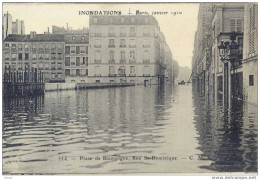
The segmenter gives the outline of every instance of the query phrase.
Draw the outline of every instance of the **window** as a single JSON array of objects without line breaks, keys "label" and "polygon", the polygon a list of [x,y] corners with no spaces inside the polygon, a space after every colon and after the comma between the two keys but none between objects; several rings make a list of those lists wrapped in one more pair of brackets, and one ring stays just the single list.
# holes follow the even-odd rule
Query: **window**
[{"label": "window", "polygon": [[65,76],[70,76],[70,69],[65,69]]},{"label": "window", "polygon": [[86,47],[84,46],[80,46],[80,53],[82,54],[86,53]]},{"label": "window", "polygon": [[83,76],[87,75],[86,74],[86,70],[85,69],[81,69],[80,71],[80,75]]},{"label": "window", "polygon": [[125,66],[120,66],[119,70],[118,70],[120,75],[124,75],[125,73]]},{"label": "window", "polygon": [[22,53],[19,53],[18,58],[18,60],[22,60]]},{"label": "window", "polygon": [[18,44],[18,50],[22,50],[22,44]]},{"label": "window", "polygon": [[84,40],[85,40],[85,36],[82,36],[81,39]]},{"label": "window", "polygon": [[62,63],[58,62],[60,63],[57,63],[57,69],[62,69]]},{"label": "window", "polygon": [[114,75],[115,73],[115,67],[113,66],[109,66],[109,75]]},{"label": "window", "polygon": [[76,57],[76,66],[80,66],[80,57]]},{"label": "window", "polygon": [[71,46],[71,52],[70,50],[71,54],[75,54],[76,52],[76,47],[75,46]]},{"label": "window", "polygon": [[76,54],[80,54],[80,46],[76,46]]},{"label": "window", "polygon": [[65,57],[65,66],[70,66],[70,57]]},{"label": "window", "polygon": [[76,73],[76,70],[75,69],[71,69],[71,74],[73,77]]},{"label": "window", "polygon": [[136,39],[130,39],[130,43],[129,47],[136,47],[135,40]]},{"label": "window", "polygon": [[25,60],[29,60],[29,53],[25,53]]},{"label": "window", "polygon": [[45,46],[45,50],[49,50],[49,43],[46,43]]},{"label": "window", "polygon": [[75,36],[72,36],[72,40],[75,40]]},{"label": "window", "polygon": [[145,66],[144,65],[143,74],[147,76],[148,75],[150,75],[149,66]]},{"label": "window", "polygon": [[73,67],[75,64],[75,57],[71,57],[71,62],[70,62]]},{"label": "window", "polygon": [[114,58],[114,51],[110,51],[109,54],[110,60],[113,60]]},{"label": "window", "polygon": [[97,48],[101,47],[101,43],[100,39],[95,39],[95,43],[94,47]]},{"label": "window", "polygon": [[126,46],[125,41],[125,39],[120,39],[120,47],[125,47]]},{"label": "window", "polygon": [[130,75],[135,75],[136,74],[135,70],[135,66],[130,66]]},{"label": "window", "polygon": [[109,46],[114,46],[114,39],[109,39]]},{"label": "window", "polygon": [[42,60],[43,58],[43,54],[39,54],[39,59]]},{"label": "window", "polygon": [[75,83],[76,81],[75,80],[71,80],[71,83]]},{"label": "window", "polygon": [[76,69],[76,76],[80,76],[80,69]]},{"label": "window", "polygon": [[9,44],[7,42],[5,45],[5,48],[9,49],[7,48],[9,48]]},{"label": "window", "polygon": [[254,86],[254,76],[253,75],[249,75],[249,86]]},{"label": "window", "polygon": [[130,51],[130,59],[135,59],[135,51]]},{"label": "window", "polygon": [[120,54],[121,56],[121,60],[125,60],[125,51],[121,51]]},{"label": "window", "polygon": [[65,46],[65,54],[70,54],[70,46]]},{"label": "window", "polygon": [[248,18],[249,18],[248,21],[249,21],[249,25],[248,29],[249,29],[248,33],[249,41],[248,54],[247,54],[249,57],[254,56],[256,51],[257,45],[257,19],[258,21],[257,14],[257,4],[252,4],[251,6],[250,4],[249,10],[249,14],[250,14]]},{"label": "window", "polygon": [[47,61],[45,64],[45,69],[48,70],[49,68],[49,63]]},{"label": "window", "polygon": [[130,33],[135,33],[135,27],[130,27]]},{"label": "window", "polygon": [[230,32],[243,32],[243,21],[240,17],[239,19],[231,18],[230,21]]},{"label": "window", "polygon": [[49,60],[50,56],[49,54],[45,54],[45,59],[48,60]]},{"label": "window", "polygon": [[11,54],[11,56],[12,60],[16,60],[16,54]]},{"label": "window", "polygon": [[43,68],[43,63],[41,63],[43,62],[39,63],[39,70],[42,70]]}]

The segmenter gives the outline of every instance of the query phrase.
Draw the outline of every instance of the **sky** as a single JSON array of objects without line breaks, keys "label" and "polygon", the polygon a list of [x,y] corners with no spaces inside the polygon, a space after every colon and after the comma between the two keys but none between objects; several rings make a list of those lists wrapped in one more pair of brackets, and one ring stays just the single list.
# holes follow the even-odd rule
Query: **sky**
[{"label": "sky", "polygon": [[[199,5],[199,3],[120,3],[66,3],[3,3],[3,15],[7,12],[12,15],[13,22],[16,19],[23,20],[25,25],[25,33],[28,34],[32,31],[36,31],[39,35],[48,29],[46,28],[50,27],[50,32],[52,25],[63,27],[67,22],[70,28],[77,29],[89,26],[89,15],[79,15],[79,11],[121,11],[122,15],[126,15],[130,12],[134,15],[138,9],[141,12],[146,12],[155,17],[158,21],[161,30],[164,34],[166,41],[170,48],[174,59],[178,62],[180,66],[187,66],[191,68],[194,40],[195,34],[197,27],[197,20]],[[155,14],[152,12],[163,12],[163,14]]]}]

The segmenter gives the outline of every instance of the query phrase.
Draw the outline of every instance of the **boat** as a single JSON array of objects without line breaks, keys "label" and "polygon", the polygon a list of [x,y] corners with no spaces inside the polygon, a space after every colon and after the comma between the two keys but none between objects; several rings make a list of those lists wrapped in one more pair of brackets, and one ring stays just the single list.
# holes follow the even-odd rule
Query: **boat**
[{"label": "boat", "polygon": [[185,85],[185,81],[183,80],[180,82],[178,82],[178,85]]}]

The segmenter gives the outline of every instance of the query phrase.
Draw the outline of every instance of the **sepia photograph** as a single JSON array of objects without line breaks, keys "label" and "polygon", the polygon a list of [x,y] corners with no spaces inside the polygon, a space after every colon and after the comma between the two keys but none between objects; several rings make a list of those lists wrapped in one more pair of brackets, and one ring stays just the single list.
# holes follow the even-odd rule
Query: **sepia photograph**
[{"label": "sepia photograph", "polygon": [[227,175],[244,175],[249,179],[256,179],[258,171],[258,2],[192,2],[188,3],[158,2],[105,2],[99,3],[95,2],[2,2],[2,176],[35,175],[201,175],[218,176]]}]

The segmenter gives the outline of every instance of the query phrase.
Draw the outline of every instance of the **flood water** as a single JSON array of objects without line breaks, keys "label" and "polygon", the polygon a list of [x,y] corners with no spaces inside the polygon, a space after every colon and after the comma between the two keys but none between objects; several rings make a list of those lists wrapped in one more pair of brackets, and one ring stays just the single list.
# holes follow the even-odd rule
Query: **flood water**
[{"label": "flood water", "polygon": [[3,100],[3,174],[10,174],[20,173],[27,174],[69,174],[104,173],[108,174],[119,173],[203,173],[232,172],[257,172],[257,107],[248,105],[242,109],[236,110],[226,113],[221,105],[216,105],[206,102],[204,98],[197,95],[192,89],[191,85],[179,86],[166,85],[165,87],[149,86],[145,87],[141,86],[132,87],[53,92],[48,92],[42,97],[36,97],[32,99],[24,98]]}]

